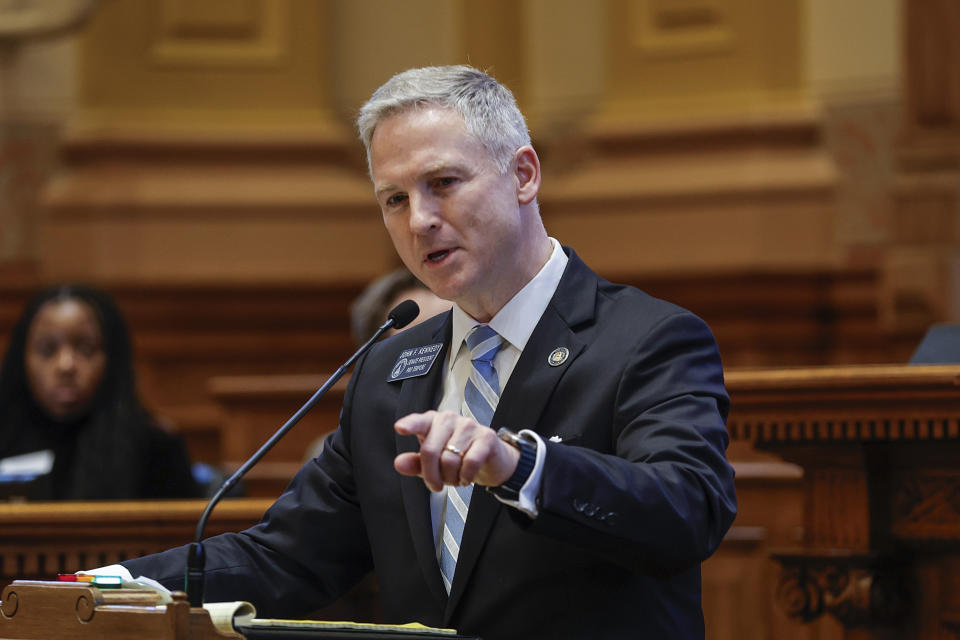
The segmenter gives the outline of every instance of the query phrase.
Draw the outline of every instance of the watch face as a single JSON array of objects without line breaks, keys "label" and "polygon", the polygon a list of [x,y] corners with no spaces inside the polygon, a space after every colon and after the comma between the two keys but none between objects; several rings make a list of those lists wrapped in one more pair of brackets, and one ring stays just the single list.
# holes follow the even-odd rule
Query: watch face
[{"label": "watch face", "polygon": [[505,442],[517,448],[521,448],[521,442],[522,440],[519,435],[511,431],[505,427],[501,427],[497,432],[498,437]]}]

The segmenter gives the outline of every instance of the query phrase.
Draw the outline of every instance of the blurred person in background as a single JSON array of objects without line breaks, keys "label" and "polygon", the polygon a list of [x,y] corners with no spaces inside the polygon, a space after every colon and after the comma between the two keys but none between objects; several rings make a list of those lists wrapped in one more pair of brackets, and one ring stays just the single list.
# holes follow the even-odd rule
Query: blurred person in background
[{"label": "blurred person in background", "polygon": [[22,485],[17,491],[3,492],[36,500],[75,500],[197,497],[200,492],[193,478],[188,454],[181,437],[166,430],[143,406],[137,394],[129,333],[114,300],[102,292],[80,285],[58,285],[40,292],[28,303],[12,332],[0,372],[0,478]]},{"label": "blurred person in background", "polygon": [[[420,313],[406,328],[414,326],[452,308],[453,302],[439,298],[405,268],[399,268],[372,281],[351,306],[351,333],[357,346],[364,344],[375,331],[386,319],[388,313],[398,304],[407,299],[411,299],[419,305]],[[397,331],[392,329],[384,335],[393,335]]]},{"label": "blurred person in background", "polygon": [[[351,334],[357,346],[363,345],[386,319],[389,312],[402,301],[410,299],[417,303],[420,310],[418,316],[403,329],[412,327],[452,308],[453,302],[439,298],[405,268],[401,267],[375,279],[369,283],[351,305]],[[304,455],[304,461],[317,457],[323,449],[326,434],[319,437],[308,446]],[[391,328],[382,337],[389,337],[399,331]]]}]

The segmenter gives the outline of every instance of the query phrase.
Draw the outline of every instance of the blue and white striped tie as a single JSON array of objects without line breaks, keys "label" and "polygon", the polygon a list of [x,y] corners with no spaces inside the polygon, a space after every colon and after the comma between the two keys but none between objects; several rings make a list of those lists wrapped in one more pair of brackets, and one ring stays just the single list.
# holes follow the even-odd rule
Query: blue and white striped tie
[{"label": "blue and white striped tie", "polygon": [[[466,337],[466,342],[471,354],[472,368],[464,389],[464,402],[461,408],[461,415],[472,416],[480,425],[490,426],[500,393],[500,386],[493,360],[503,344],[503,338],[487,325],[476,325]],[[444,522],[441,534],[439,562],[444,585],[449,593],[452,583],[473,486],[447,488],[447,497],[444,509]]]}]

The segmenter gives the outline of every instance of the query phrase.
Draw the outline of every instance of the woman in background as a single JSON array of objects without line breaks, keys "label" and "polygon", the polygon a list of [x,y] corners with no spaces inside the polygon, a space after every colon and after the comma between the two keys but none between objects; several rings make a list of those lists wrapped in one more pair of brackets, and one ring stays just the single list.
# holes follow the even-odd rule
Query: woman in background
[{"label": "woman in background", "polygon": [[118,308],[106,294],[84,286],[64,285],[44,290],[31,300],[13,329],[0,372],[0,461],[29,459],[41,465],[52,457],[52,465],[26,486],[26,498],[41,500],[64,500],[167,498],[195,497],[200,494],[192,477],[188,454],[181,438],[162,429],[141,404],[137,396],[128,331]]},{"label": "woman in background", "polygon": [[[364,344],[375,331],[386,319],[388,313],[398,304],[407,299],[411,299],[418,304],[420,311],[417,317],[404,328],[409,328],[451,308],[453,303],[438,297],[405,268],[399,268],[380,277],[368,284],[351,306],[351,332],[357,346]],[[392,335],[398,330],[390,329],[384,337]]]}]

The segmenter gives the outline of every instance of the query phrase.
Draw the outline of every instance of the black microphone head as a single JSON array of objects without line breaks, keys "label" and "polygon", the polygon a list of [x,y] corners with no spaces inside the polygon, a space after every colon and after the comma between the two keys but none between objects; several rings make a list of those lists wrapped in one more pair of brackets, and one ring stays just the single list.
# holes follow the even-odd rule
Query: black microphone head
[{"label": "black microphone head", "polygon": [[397,329],[401,329],[406,326],[418,316],[420,310],[418,304],[412,300],[408,299],[401,302],[388,313],[388,319],[393,321],[393,328]]}]

